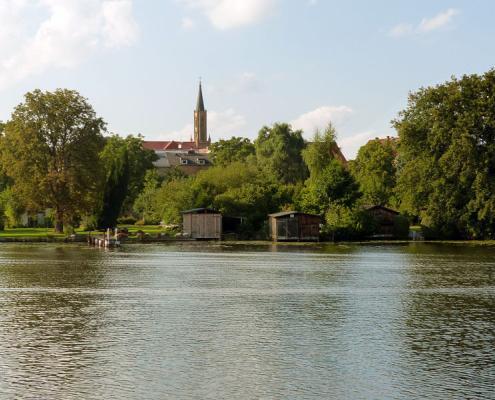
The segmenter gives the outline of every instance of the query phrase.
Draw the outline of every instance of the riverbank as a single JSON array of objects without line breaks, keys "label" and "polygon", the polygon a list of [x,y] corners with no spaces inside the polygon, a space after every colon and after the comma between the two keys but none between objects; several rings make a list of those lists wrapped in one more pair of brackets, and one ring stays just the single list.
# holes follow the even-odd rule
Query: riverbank
[{"label": "riverbank", "polygon": [[[75,234],[68,236],[64,234],[60,234],[54,233],[53,229],[47,228],[18,228],[14,229],[7,229],[0,232],[0,243],[86,243],[89,232],[77,230]],[[122,244],[148,244],[171,243],[205,243],[205,242],[167,236],[160,227],[152,226],[145,226],[141,227],[133,226],[132,228],[126,227],[129,231],[129,237],[122,239]],[[484,241],[476,240],[427,240],[423,241],[401,240],[366,240],[368,241],[336,242],[336,244],[345,245],[407,245],[413,243],[456,245],[461,246],[476,246],[495,247],[495,240],[488,240]],[[214,243],[220,243],[224,245],[239,246],[270,246],[275,242],[258,240],[224,240],[224,241]],[[334,242],[278,242],[277,245],[293,246],[316,247],[332,243]],[[102,233],[96,232],[91,232],[92,236],[102,235]]]}]

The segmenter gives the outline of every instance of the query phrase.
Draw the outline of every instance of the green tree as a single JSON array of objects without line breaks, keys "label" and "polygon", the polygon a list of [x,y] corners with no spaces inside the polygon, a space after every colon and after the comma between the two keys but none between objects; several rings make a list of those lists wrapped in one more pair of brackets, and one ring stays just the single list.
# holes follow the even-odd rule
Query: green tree
[{"label": "green tree", "polygon": [[62,232],[64,223],[71,222],[78,214],[91,212],[98,200],[101,178],[101,171],[99,155],[103,145],[102,133],[105,129],[105,123],[95,113],[89,102],[75,91],[63,89],[59,89],[54,92],[44,92],[37,90],[26,94],[24,102],[16,107],[5,127],[0,141],[1,161],[6,174],[14,180],[13,187],[30,209],[37,210],[49,207],[55,209],[55,228],[57,232]]},{"label": "green tree", "polygon": [[246,161],[248,157],[255,155],[255,147],[248,138],[232,137],[231,139],[225,140],[220,140],[210,145],[210,155],[212,162],[216,165],[225,166],[233,162],[242,161]]},{"label": "green tree", "polygon": [[419,215],[423,224],[437,237],[466,238],[495,238],[495,131],[495,71],[492,70],[482,75],[466,75],[459,79],[455,78],[443,84],[433,87],[424,88],[410,95],[407,107],[393,123],[399,135],[400,168],[398,180],[398,190],[403,210],[413,215]]},{"label": "green tree", "polygon": [[303,211],[321,215],[325,215],[331,205],[341,205],[347,207],[353,207],[356,202],[360,197],[359,187],[350,173],[341,163],[334,159],[331,159],[327,166],[321,172],[319,171],[316,175],[312,175],[307,181],[301,195],[301,207]]},{"label": "green tree", "polygon": [[158,158],[154,151],[143,148],[143,137],[139,135],[135,136],[129,135],[124,138],[117,135],[113,135],[105,139],[105,146],[101,155],[107,175],[109,170],[115,163],[115,157],[119,157],[125,148],[127,153],[129,173],[129,179],[126,196],[122,208],[122,212],[130,212],[132,208],[133,204],[137,197],[143,189],[144,185],[145,176],[148,171],[154,168],[153,163]]},{"label": "green tree", "polygon": [[[127,147],[120,147],[116,153],[112,153],[111,159],[107,161],[107,174],[103,190],[103,196],[101,205],[97,214],[96,223],[98,229],[114,228],[117,224],[117,220],[121,212],[122,207],[127,196],[130,179],[130,167]],[[103,150],[105,154],[107,149]]]},{"label": "green tree", "polygon": [[255,142],[256,156],[259,167],[270,177],[281,183],[295,183],[299,181],[303,181],[308,175],[307,167],[302,158],[301,152],[305,147],[305,143],[300,130],[293,131],[290,125],[283,123],[278,123],[270,127],[262,127]]},{"label": "green tree", "polygon": [[363,194],[363,202],[372,205],[396,205],[394,193],[396,182],[396,159],[397,153],[396,144],[393,139],[385,140],[376,139],[370,141],[365,145],[360,148],[356,159],[350,165],[351,172],[360,186],[360,189]]},{"label": "green tree", "polygon": [[334,157],[334,150],[336,146],[336,130],[330,122],[329,124],[322,134],[318,129],[314,134],[312,142],[302,151],[302,157],[309,170],[311,176],[315,177],[325,169]]},{"label": "green tree", "polygon": [[[144,180],[144,188],[135,200],[133,207],[134,212],[142,219],[143,223],[158,222],[163,218],[159,214],[157,200],[157,195],[161,185],[164,180],[163,178],[159,176],[156,170],[148,170]],[[167,181],[178,180],[181,178],[179,177],[168,179]]]}]

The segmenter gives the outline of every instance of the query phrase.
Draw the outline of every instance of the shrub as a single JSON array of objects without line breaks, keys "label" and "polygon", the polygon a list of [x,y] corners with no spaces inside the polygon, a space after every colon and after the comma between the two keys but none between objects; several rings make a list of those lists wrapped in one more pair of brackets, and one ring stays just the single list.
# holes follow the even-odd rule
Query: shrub
[{"label": "shrub", "polygon": [[137,218],[136,218],[132,216],[123,216],[118,219],[118,224],[121,225],[133,225],[137,223]]}]

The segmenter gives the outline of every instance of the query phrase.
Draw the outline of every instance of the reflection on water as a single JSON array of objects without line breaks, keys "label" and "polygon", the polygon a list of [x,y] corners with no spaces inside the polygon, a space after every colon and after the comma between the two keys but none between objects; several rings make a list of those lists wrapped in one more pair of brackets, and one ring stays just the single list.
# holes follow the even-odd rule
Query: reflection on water
[{"label": "reflection on water", "polygon": [[391,246],[237,246],[198,244],[159,246],[129,246],[115,252],[75,246],[27,245],[0,245],[0,398],[115,399],[209,399],[286,399],[426,399],[494,399],[495,371],[495,249],[427,245]]}]

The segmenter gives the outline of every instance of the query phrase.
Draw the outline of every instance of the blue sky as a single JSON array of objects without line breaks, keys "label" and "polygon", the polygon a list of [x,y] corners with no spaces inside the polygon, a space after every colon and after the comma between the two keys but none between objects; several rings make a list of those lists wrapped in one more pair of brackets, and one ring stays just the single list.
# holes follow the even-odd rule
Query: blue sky
[{"label": "blue sky", "polygon": [[0,120],[6,120],[25,92],[38,88],[49,91],[59,87],[74,88],[90,100],[99,115],[107,121],[109,130],[122,135],[140,133],[148,139],[190,139],[199,75],[203,80],[206,106],[209,112],[209,130],[214,140],[234,135],[255,138],[261,126],[279,121],[286,121],[303,130],[308,140],[315,129],[332,120],[338,128],[339,142],[347,156],[353,157],[358,147],[374,136],[395,135],[389,123],[406,104],[409,91],[448,80],[452,75],[484,72],[494,66],[495,48],[495,2],[490,0],[466,1],[418,1],[248,0],[0,0]]}]

